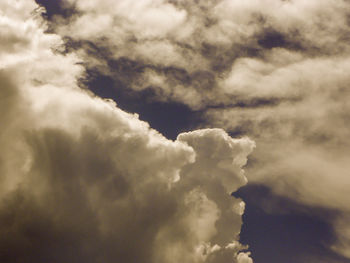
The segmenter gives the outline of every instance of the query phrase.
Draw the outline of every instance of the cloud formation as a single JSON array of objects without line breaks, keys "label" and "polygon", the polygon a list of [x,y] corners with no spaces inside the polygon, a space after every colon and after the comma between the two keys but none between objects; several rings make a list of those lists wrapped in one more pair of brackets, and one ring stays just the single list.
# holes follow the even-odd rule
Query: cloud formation
[{"label": "cloud formation", "polygon": [[[247,163],[247,156],[255,146],[248,138],[233,139],[221,129],[206,129],[180,134],[176,142],[165,138],[146,123],[139,120],[137,115],[124,112],[111,101],[98,98],[89,92],[78,87],[77,82],[84,73],[80,58],[74,53],[62,54],[62,39],[58,35],[47,33],[48,27],[41,17],[42,10],[33,2],[25,0],[15,2],[7,0],[0,3],[1,60],[0,73],[1,92],[0,97],[0,120],[2,125],[0,159],[0,262],[7,262],[170,262],[252,262],[248,253],[239,251],[246,248],[238,242],[244,204],[241,200],[231,197],[230,193],[246,183],[242,167]],[[158,21],[153,21],[153,16],[148,15],[144,18],[151,26]],[[162,12],[173,12],[171,5],[163,7]],[[183,15],[181,11],[174,19],[181,21]],[[158,30],[169,31],[168,25],[163,25]]]},{"label": "cloud formation", "polygon": [[339,244],[329,244],[337,251],[348,257],[349,237],[347,228],[349,211],[348,190],[350,186],[348,161],[349,149],[349,107],[347,102],[349,98],[349,23],[350,5],[348,1],[340,0],[283,1],[277,0],[255,1],[224,0],[220,1],[137,1],[123,0],[116,3],[112,1],[96,1],[65,0],[67,8],[75,11],[67,19],[59,16],[53,19],[56,32],[65,37],[67,50],[75,50],[86,66],[112,77],[119,83],[135,91],[152,90],[157,101],[178,101],[203,112],[206,123],[202,127],[218,126],[227,129],[234,134],[246,134],[254,138],[259,146],[253,155],[254,160],[249,167],[250,180],[267,185],[277,193],[306,204],[339,210],[342,216],[332,221],[339,238]]},{"label": "cloud formation", "polygon": [[[79,52],[89,67],[95,68],[121,81],[130,88],[137,90],[151,89],[155,92],[159,100],[173,100],[185,103],[195,109],[218,105],[230,105],[240,102],[251,103],[255,100],[268,99],[294,99],[299,96],[303,89],[296,90],[292,87],[307,85],[290,74],[317,62],[328,57],[347,53],[348,47],[345,37],[349,32],[347,25],[348,4],[344,1],[300,1],[288,1],[270,0],[261,2],[251,1],[244,2],[231,0],[223,1],[183,1],[147,0],[137,2],[124,0],[113,3],[107,0],[98,2],[93,1],[65,0],[64,3],[76,12],[68,18],[56,17],[56,31],[67,39],[67,44]],[[289,85],[282,85],[285,81],[294,82]]]}]

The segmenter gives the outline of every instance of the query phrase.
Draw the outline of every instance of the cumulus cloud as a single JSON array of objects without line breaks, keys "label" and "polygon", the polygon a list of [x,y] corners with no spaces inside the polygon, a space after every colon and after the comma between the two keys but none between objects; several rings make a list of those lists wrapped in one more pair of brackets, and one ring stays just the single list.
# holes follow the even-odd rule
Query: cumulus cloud
[{"label": "cumulus cloud", "polygon": [[[74,53],[62,54],[62,39],[58,35],[46,33],[49,29],[41,17],[42,10],[33,1],[1,1],[0,30],[2,35],[0,77],[1,88],[0,103],[2,131],[0,137],[1,148],[0,153],[0,262],[149,262],[251,262],[249,255],[239,251],[246,248],[237,241],[241,225],[242,201],[229,195],[247,182],[242,167],[247,163],[247,156],[255,146],[250,139],[233,139],[221,129],[207,129],[181,134],[176,141],[169,140],[140,120],[137,115],[124,112],[111,101],[98,98],[89,92],[78,87],[77,82],[84,73],[80,58]],[[148,8],[152,14],[141,16],[150,29],[143,34],[155,34],[152,30],[158,18],[170,19],[166,12],[173,12],[176,8],[168,4],[159,9]],[[185,13],[180,11],[171,18],[177,21],[174,25],[159,25],[156,31],[160,30],[165,34],[184,19]],[[94,10],[94,1],[85,1],[85,10]],[[136,10],[131,17],[143,15]],[[102,2],[101,8],[108,7]]]},{"label": "cumulus cloud", "polygon": [[349,92],[349,22],[350,6],[348,1],[339,0],[283,1],[277,0],[255,1],[224,0],[220,1],[136,1],[123,0],[116,3],[109,1],[82,1],[65,0],[66,5],[74,11],[70,18],[58,16],[52,20],[56,32],[65,37],[67,49],[76,51],[87,67],[108,75],[134,91],[153,90],[155,99],[163,101],[178,101],[204,113],[206,122],[202,127],[220,126],[235,134],[246,134],[252,136],[260,147],[253,154],[254,160],[249,167],[250,180],[270,186],[277,193],[307,204],[339,210],[345,219],[334,219],[334,226],[343,247],[335,250],[346,255],[348,235],[344,228],[349,208],[347,193],[349,186],[348,166],[349,144],[348,106]]}]

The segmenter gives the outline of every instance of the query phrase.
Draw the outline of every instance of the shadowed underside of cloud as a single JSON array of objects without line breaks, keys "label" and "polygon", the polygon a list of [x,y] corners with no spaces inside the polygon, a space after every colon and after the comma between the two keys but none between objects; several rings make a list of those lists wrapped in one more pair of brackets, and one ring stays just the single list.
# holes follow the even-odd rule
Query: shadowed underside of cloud
[{"label": "shadowed underside of cloud", "polygon": [[66,50],[74,50],[88,68],[110,77],[116,84],[116,93],[119,85],[137,94],[151,90],[152,100],[180,102],[196,111],[200,110],[206,121],[201,127],[222,127],[234,134],[245,134],[254,138],[259,146],[248,166],[250,180],[270,187],[275,193],[305,204],[339,210],[342,216],[328,219],[339,239],[329,246],[342,255],[350,258],[349,211],[348,192],[350,183],[348,155],[349,151],[349,71],[350,67],[349,50],[349,27],[350,2],[342,0],[282,1],[278,0],[254,1],[223,0],[219,1],[169,1],[161,0],[129,1],[95,1],[65,0],[63,6],[68,10],[73,10],[70,16],[53,15],[51,19],[53,30],[65,38]]},{"label": "shadowed underside of cloud", "polygon": [[146,123],[139,120],[137,115],[127,113],[118,108],[114,102],[96,97],[88,91],[80,89],[77,84],[84,70],[77,55],[72,53],[62,54],[62,40],[57,34],[44,33],[48,29],[41,17],[43,10],[33,2],[25,0],[15,2],[8,0],[0,2],[0,45],[0,81],[1,85],[0,102],[2,130],[0,136],[0,262],[163,262],[207,262],[218,263],[231,262],[248,263],[252,262],[248,252],[239,252],[246,247],[238,243],[244,202],[229,195],[247,182],[242,169],[255,144],[249,139],[233,139],[221,129],[205,129],[180,134],[175,141],[168,140]]}]

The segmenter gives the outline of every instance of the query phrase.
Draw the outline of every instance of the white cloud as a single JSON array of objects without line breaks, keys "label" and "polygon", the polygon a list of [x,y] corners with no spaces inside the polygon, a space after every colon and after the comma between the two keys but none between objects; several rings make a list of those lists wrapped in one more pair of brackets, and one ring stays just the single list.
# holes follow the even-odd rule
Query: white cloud
[{"label": "white cloud", "polygon": [[[339,210],[345,219],[349,209],[347,191],[349,185],[348,166],[346,158],[349,154],[348,102],[349,98],[349,45],[348,36],[350,32],[349,22],[350,6],[348,1],[330,0],[304,0],[282,1],[277,0],[255,1],[224,0],[220,1],[137,1],[121,1],[116,4],[109,1],[78,1],[77,10],[81,12],[68,24],[56,23],[57,31],[78,41],[91,41],[111,53],[102,59],[97,54],[94,60],[84,54],[81,58],[95,66],[100,62],[100,70],[112,76],[121,74],[105,67],[106,60],[122,58],[132,61],[140,66],[140,72],[131,72],[126,85],[137,91],[149,88],[154,90],[158,100],[164,101],[171,100],[181,102],[196,110],[204,110],[207,123],[202,126],[219,126],[234,132],[242,132],[254,137],[259,147],[254,153],[255,162],[249,169],[250,180],[268,185],[275,192],[306,204]],[[340,240],[346,240],[347,231],[342,231],[344,223],[340,224],[334,219],[334,226]],[[222,159],[222,165],[218,167],[226,186],[231,185],[231,177],[226,177],[224,168],[229,162]],[[347,242],[341,242],[344,248],[336,250],[347,256]],[[91,21],[102,26],[88,26]]]},{"label": "white cloud", "polygon": [[[84,72],[75,54],[59,54],[56,48],[61,48],[62,40],[58,35],[45,33],[46,27],[38,14],[27,16],[37,6],[24,0],[17,1],[13,8],[10,1],[0,3],[7,13],[2,13],[0,29],[5,35],[0,74],[1,86],[0,103],[2,130],[0,137],[1,148],[0,153],[0,239],[1,261],[40,262],[108,262],[117,260],[124,262],[174,262],[178,259],[184,262],[224,262],[223,257],[234,263],[240,257],[239,250],[243,248],[237,241],[241,225],[241,210],[231,209],[242,202],[230,196],[230,192],[247,183],[242,168],[254,146],[253,142],[248,139],[233,140],[222,129],[202,130],[180,135],[178,140],[170,141],[133,115],[120,110],[113,102],[95,97],[88,92],[80,89],[75,82]],[[165,13],[174,8],[166,3],[160,10]],[[154,22],[152,17],[144,16],[150,26]],[[226,246],[233,242],[237,245],[233,248]],[[91,0],[83,8],[91,8]],[[162,26],[163,31],[171,30],[166,26]],[[184,13],[179,10],[179,20]],[[148,6],[152,2],[143,2]]]},{"label": "white cloud", "polygon": [[[311,206],[318,206],[339,210],[344,220],[334,220],[334,227],[342,245],[338,245],[337,251],[346,255],[348,234],[343,231],[349,209],[347,194],[349,182],[347,157],[349,153],[348,101],[349,97],[349,22],[350,6],[348,1],[338,0],[302,0],[284,1],[276,0],[168,1],[158,0],[132,1],[128,0],[116,1],[107,0],[93,1],[66,1],[76,5],[75,14],[67,20],[58,17],[54,26],[61,36],[68,36],[78,43],[83,43],[77,53],[88,66],[123,81],[126,86],[136,91],[149,88],[155,90],[155,99],[162,101],[175,101],[183,103],[195,110],[203,110],[206,122],[202,127],[217,126],[254,137],[259,147],[253,154],[254,162],[249,168],[249,180],[268,185],[275,192]],[[225,176],[231,161],[221,160],[220,166],[212,165],[221,176],[221,183],[227,187],[244,182],[244,177],[238,177],[238,181],[232,182],[233,177]],[[2,43],[7,53],[27,51],[28,39],[15,45]],[[129,62],[134,63],[138,70],[129,69],[121,70],[108,68],[109,59],[122,68]],[[92,43],[107,52],[102,54],[91,48],[85,42]],[[201,244],[197,251],[211,250],[208,244]],[[9,36],[12,40],[25,35],[25,29],[22,33]],[[234,202],[235,211],[239,211],[239,205]],[[69,76],[61,72],[70,83]],[[200,169],[193,163],[193,170]],[[223,139],[226,143],[230,144],[230,140]],[[203,181],[210,181],[204,176]],[[207,205],[214,211],[214,206]],[[6,11],[6,5],[1,8]]]},{"label": "white cloud", "polygon": [[253,262],[251,258],[249,257],[249,253],[245,253],[241,252],[240,254],[239,252],[237,259],[238,257],[238,263],[251,263]]},{"label": "white cloud", "polygon": [[[339,210],[343,217],[342,223],[333,222],[343,248],[336,251],[346,255],[347,245],[348,233],[342,230],[348,219],[349,208],[347,193],[349,186],[348,166],[346,158],[349,154],[348,93],[350,64],[348,36],[350,32],[349,22],[350,6],[348,1],[338,0],[297,0],[289,1],[269,0],[177,1],[67,1],[76,3],[77,14],[66,23],[56,20],[56,31],[77,41],[87,41],[107,50],[108,56],[87,52],[84,44],[79,52],[80,56],[89,66],[113,77],[123,75],[126,85],[137,92],[149,88],[155,90],[155,98],[161,101],[171,100],[183,103],[195,110],[203,110],[206,122],[202,127],[215,126],[253,136],[259,146],[253,155],[255,160],[249,168],[249,180],[270,186],[274,192],[306,204]],[[108,68],[107,60],[113,60],[123,66],[120,57],[139,66],[139,71],[129,70],[126,78],[124,72]],[[225,175],[230,161],[222,160],[220,166],[214,165],[226,186],[234,185],[233,178]],[[224,139],[226,146],[231,144],[230,140]],[[217,147],[201,146],[208,150]],[[242,254],[242,260],[250,261]],[[243,177],[238,177],[240,184]]]}]

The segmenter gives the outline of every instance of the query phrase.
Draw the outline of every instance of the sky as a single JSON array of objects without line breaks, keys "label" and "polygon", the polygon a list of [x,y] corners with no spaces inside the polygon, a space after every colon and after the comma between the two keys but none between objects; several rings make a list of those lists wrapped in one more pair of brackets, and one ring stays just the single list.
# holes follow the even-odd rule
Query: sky
[{"label": "sky", "polygon": [[85,262],[209,263],[350,263],[350,145],[349,102],[350,96],[350,1],[344,0],[98,0],[1,0],[0,5],[0,121],[2,129],[0,137],[0,262],[37,263]]}]

